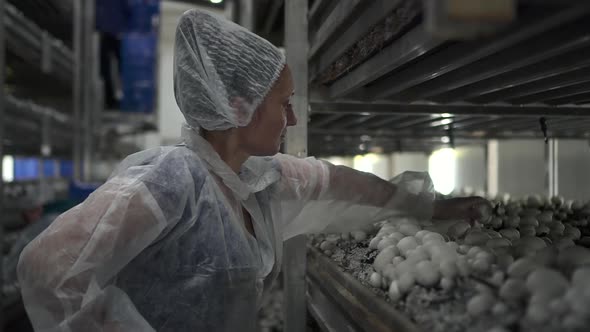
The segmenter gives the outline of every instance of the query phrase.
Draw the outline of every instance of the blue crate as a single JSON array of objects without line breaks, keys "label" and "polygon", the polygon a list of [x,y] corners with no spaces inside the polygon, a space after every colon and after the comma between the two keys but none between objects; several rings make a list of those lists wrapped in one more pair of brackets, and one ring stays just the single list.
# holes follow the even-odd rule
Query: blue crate
[{"label": "blue crate", "polygon": [[59,176],[65,178],[73,178],[74,165],[72,160],[60,160],[59,163]]},{"label": "blue crate", "polygon": [[29,180],[33,180],[39,178],[39,160],[36,158],[31,158],[15,157],[14,160],[14,180],[16,181]]},{"label": "blue crate", "polygon": [[77,203],[81,203],[83,201],[99,187],[100,187],[101,183],[87,183],[72,181],[71,180],[69,188],[69,199]]},{"label": "blue crate", "polygon": [[43,174],[45,178],[52,178],[56,176],[56,163],[54,159],[47,159],[43,160]]},{"label": "blue crate", "polygon": [[128,33],[123,37],[122,56],[122,75],[123,97],[121,101],[121,108],[123,112],[131,112],[150,113],[154,111],[155,93],[156,63],[157,47],[157,36],[153,33]]},{"label": "blue crate", "polygon": [[125,112],[150,113],[154,111],[155,95],[155,86],[153,81],[137,81],[132,84],[127,84],[123,86],[123,98],[121,102],[121,109]]},{"label": "blue crate", "polygon": [[121,51],[121,64],[124,70],[126,67],[141,66],[143,67],[155,64],[155,62],[157,55],[157,35],[154,33],[128,33],[123,35]]},{"label": "blue crate", "polygon": [[160,0],[128,0],[128,3],[130,11],[129,28],[128,26],[129,31],[140,32],[152,32],[157,31],[158,25],[157,27],[158,18],[160,14]]},{"label": "blue crate", "polygon": [[129,66],[124,68],[122,72],[122,85],[135,85],[135,82],[153,81],[155,78],[155,69],[153,65],[149,66]]}]

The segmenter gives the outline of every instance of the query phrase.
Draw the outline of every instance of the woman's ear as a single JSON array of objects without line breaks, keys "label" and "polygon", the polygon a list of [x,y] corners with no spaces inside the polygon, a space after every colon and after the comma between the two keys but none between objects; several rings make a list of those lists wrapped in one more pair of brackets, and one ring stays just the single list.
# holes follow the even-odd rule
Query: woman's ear
[{"label": "woman's ear", "polygon": [[[242,125],[246,125],[248,122],[248,118],[250,114],[252,105],[243,98],[241,97],[233,97],[230,102],[230,106],[235,112],[236,119],[238,124]],[[250,122],[254,117],[256,112],[255,111]]]}]

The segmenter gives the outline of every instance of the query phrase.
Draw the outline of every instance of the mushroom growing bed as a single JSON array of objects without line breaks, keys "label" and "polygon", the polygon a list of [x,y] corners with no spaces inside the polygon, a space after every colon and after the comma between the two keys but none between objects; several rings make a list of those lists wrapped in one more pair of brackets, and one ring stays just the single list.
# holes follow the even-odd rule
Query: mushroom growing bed
[{"label": "mushroom growing bed", "polygon": [[419,1],[403,0],[398,7],[388,14],[386,18],[371,27],[369,31],[358,41],[353,45],[331,65],[319,75],[317,82],[321,84],[328,85],[347,73],[393,42],[410,29],[418,24],[421,11],[421,5]]},{"label": "mushroom growing bed", "polygon": [[493,202],[495,208],[481,221],[472,225],[464,221],[455,221],[442,223],[420,223],[410,218],[400,218],[377,223],[372,231],[340,234],[320,234],[311,237],[311,243],[333,261],[343,271],[351,275],[378,297],[389,303],[416,324],[420,331],[588,331],[590,327],[590,259],[588,219],[590,215],[590,203],[585,205],[578,202],[566,203],[562,198],[542,199],[534,195],[522,201]]}]

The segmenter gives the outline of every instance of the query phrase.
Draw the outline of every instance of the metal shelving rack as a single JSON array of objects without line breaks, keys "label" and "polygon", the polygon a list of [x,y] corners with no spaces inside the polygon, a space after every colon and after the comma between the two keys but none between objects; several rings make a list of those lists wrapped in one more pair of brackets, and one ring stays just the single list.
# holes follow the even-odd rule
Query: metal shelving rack
[{"label": "metal shelving rack", "polygon": [[[359,136],[394,138],[432,138],[454,136],[456,142],[494,138],[529,138],[542,137],[539,122],[540,117],[546,117],[550,138],[589,138],[590,106],[590,37],[586,22],[590,16],[590,6],[584,2],[518,1],[517,20],[501,26],[489,36],[466,41],[444,39],[429,32],[427,13],[424,8],[431,1],[342,1],[337,3],[316,0],[309,16],[311,26],[309,64],[311,90],[316,93],[310,102],[310,146],[314,147],[311,152],[317,155],[328,155],[344,149],[330,144],[346,137],[360,143]],[[386,152],[396,151],[400,145],[384,145]],[[347,154],[363,153],[357,149],[349,149]],[[421,149],[420,145],[402,150]]]},{"label": "metal shelving rack", "polygon": [[[445,15],[440,15],[444,3],[466,4],[466,1],[362,0],[312,0],[286,1],[285,45],[291,58],[308,58],[307,65],[291,66],[296,82],[303,77],[308,84],[296,84],[296,93],[304,96],[303,105],[295,103],[299,115],[299,126],[305,127],[309,154],[317,156],[354,155],[370,152],[367,146],[379,147],[380,152],[414,151],[427,152],[442,146],[484,144],[488,139],[549,138],[547,152],[551,154],[552,139],[567,138],[590,139],[590,30],[587,23],[590,18],[590,4],[584,1],[523,0],[502,2],[508,6],[491,19],[473,12],[455,12],[463,6],[450,6]],[[304,294],[305,245],[300,241],[296,244],[287,244],[285,251],[291,260],[285,269],[286,331],[303,331],[299,323],[291,326],[289,322],[306,321],[299,294]],[[445,23],[461,17],[462,29],[443,30]],[[309,36],[306,43],[301,42],[294,31],[303,32]],[[314,299],[318,294],[308,294],[308,308],[314,308]],[[547,161],[552,170],[556,160],[549,154]],[[467,34],[478,33],[477,38],[465,39]],[[472,0],[484,7],[491,2]],[[547,129],[543,134],[540,122],[545,122]],[[326,312],[313,312],[314,317],[320,317]],[[548,174],[550,181],[556,181],[554,174]]]},{"label": "metal shelving rack", "polygon": [[[72,156],[72,144],[78,141],[79,137],[74,129],[80,126],[79,119],[73,111],[71,103],[48,103],[35,92],[51,91],[45,95],[60,94],[56,99],[67,100],[72,98],[70,90],[76,84],[73,78],[77,62],[76,53],[70,49],[64,41],[54,37],[36,24],[11,4],[3,0],[0,4],[0,69],[2,73],[0,77],[0,140],[1,144],[0,159],[6,154],[34,155],[48,157],[54,156],[67,157]],[[5,195],[21,187],[52,197],[67,192],[67,179],[44,179],[42,175],[39,180],[4,184],[0,178],[0,209],[5,210],[13,203]],[[0,244],[3,244],[3,224],[0,228]],[[7,68],[13,71],[7,74]],[[0,322],[0,331],[4,323]],[[0,302],[0,308],[5,309]]]}]

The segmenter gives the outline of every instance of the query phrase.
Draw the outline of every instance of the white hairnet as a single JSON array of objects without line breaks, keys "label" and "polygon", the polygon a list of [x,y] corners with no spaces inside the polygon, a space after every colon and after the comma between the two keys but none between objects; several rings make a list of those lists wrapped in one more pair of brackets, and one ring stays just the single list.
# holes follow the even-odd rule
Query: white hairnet
[{"label": "white hairnet", "polygon": [[284,54],[269,42],[240,26],[206,12],[197,10],[189,10],[181,16],[176,33],[174,68],[174,87],[177,103],[187,122],[193,128],[203,128],[207,130],[222,130],[248,125],[254,112],[261,103],[279,76],[286,63]]}]

